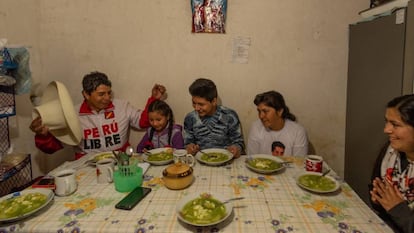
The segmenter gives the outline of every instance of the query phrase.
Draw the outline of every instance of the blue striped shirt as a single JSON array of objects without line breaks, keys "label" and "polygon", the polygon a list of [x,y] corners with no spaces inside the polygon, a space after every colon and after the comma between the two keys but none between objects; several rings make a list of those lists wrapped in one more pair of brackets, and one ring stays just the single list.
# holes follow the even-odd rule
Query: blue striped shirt
[{"label": "blue striped shirt", "polygon": [[200,149],[217,148],[224,148],[231,145],[235,145],[239,147],[240,151],[244,151],[244,142],[239,119],[237,113],[232,109],[222,106],[217,106],[216,112],[211,116],[207,116],[200,118],[197,112],[193,111],[187,114],[184,120],[184,141],[185,145],[191,144],[191,143],[199,145]]}]

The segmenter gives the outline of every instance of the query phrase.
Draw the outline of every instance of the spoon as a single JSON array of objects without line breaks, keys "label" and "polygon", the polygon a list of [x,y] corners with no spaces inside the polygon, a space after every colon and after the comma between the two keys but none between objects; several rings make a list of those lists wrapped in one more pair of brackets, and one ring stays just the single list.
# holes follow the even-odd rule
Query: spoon
[{"label": "spoon", "polygon": [[121,159],[119,155],[119,151],[112,151],[113,155],[114,155],[117,162],[120,162]]},{"label": "spoon", "polygon": [[328,174],[331,170],[332,169],[327,169],[329,170],[324,171],[321,176],[322,177]]},{"label": "spoon", "polygon": [[128,155],[129,157],[133,157],[131,156],[133,155],[134,151],[133,147],[129,146],[128,146],[125,151]]},{"label": "spoon", "polygon": [[244,197],[234,197],[236,198],[231,198],[223,202],[223,204],[225,204],[231,201],[240,200],[246,198]]},{"label": "spoon", "polygon": [[128,166],[130,165],[129,162],[129,155],[125,152],[120,152],[118,153],[119,157],[119,162],[120,160],[119,167],[122,176],[128,176],[130,174],[130,170]]},{"label": "spoon", "polygon": [[207,153],[201,150],[199,150],[200,153],[207,156],[209,158],[216,158],[217,156],[216,155]]},{"label": "spoon", "polygon": [[199,150],[200,153],[204,155],[211,156],[209,154],[201,150]]},{"label": "spoon", "polygon": [[129,165],[129,159],[133,156],[134,152],[134,150],[132,146],[128,146],[125,150],[125,152],[127,155],[128,156],[127,159],[128,164],[126,165]]}]

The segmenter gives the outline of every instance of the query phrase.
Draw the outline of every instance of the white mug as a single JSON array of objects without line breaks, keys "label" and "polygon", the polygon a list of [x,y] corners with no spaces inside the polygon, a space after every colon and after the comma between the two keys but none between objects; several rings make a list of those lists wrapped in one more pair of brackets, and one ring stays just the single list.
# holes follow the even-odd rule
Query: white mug
[{"label": "white mug", "polygon": [[54,177],[55,179],[55,183],[56,187],[55,190],[55,194],[59,196],[65,196],[69,195],[73,193],[77,190],[76,171],[73,169],[65,169],[57,172],[56,172]]},{"label": "white mug", "polygon": [[174,159],[174,163],[183,163],[189,165],[190,167],[194,166],[195,162],[195,161],[194,157],[190,154],[188,154],[186,149],[175,149],[173,153]]},{"label": "white mug", "polygon": [[113,182],[113,174],[115,165],[115,161],[113,159],[107,158],[108,159],[103,159],[98,161],[96,164],[97,183],[100,184],[105,184]]}]

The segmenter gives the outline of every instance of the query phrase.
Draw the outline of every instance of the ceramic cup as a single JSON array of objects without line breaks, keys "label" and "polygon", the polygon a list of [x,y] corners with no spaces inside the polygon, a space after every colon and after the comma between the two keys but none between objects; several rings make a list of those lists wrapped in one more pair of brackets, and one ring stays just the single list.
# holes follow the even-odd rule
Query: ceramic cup
[{"label": "ceramic cup", "polygon": [[308,155],[306,158],[305,163],[305,167],[306,171],[317,172],[322,172],[323,163],[323,159],[321,156],[315,155]]},{"label": "ceramic cup", "polygon": [[56,172],[54,177],[55,179],[55,186],[56,184],[55,194],[59,196],[65,196],[69,195],[73,193],[77,190],[76,171],[73,169],[66,169]]},{"label": "ceramic cup", "polygon": [[96,167],[97,183],[100,184],[105,184],[113,182],[113,176],[115,164],[115,162],[113,159],[107,158],[108,159],[103,159],[96,162]]},{"label": "ceramic cup", "polygon": [[188,154],[186,149],[175,149],[173,153],[174,163],[176,164],[181,163],[189,165],[190,167],[194,166],[195,162],[194,156],[193,156],[190,154]]}]

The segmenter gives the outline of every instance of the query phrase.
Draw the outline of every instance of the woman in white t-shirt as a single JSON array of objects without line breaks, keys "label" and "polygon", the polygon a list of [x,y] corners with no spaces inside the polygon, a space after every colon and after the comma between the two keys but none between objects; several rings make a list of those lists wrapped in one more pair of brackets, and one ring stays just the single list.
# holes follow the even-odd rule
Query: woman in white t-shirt
[{"label": "woman in white t-shirt", "polygon": [[255,121],[250,128],[247,146],[248,154],[271,154],[279,156],[285,155],[304,156],[308,154],[308,140],[305,128],[296,122],[296,117],[291,113],[285,103],[283,96],[279,93],[275,91],[268,91],[255,96],[254,103],[257,107],[259,120]]}]

